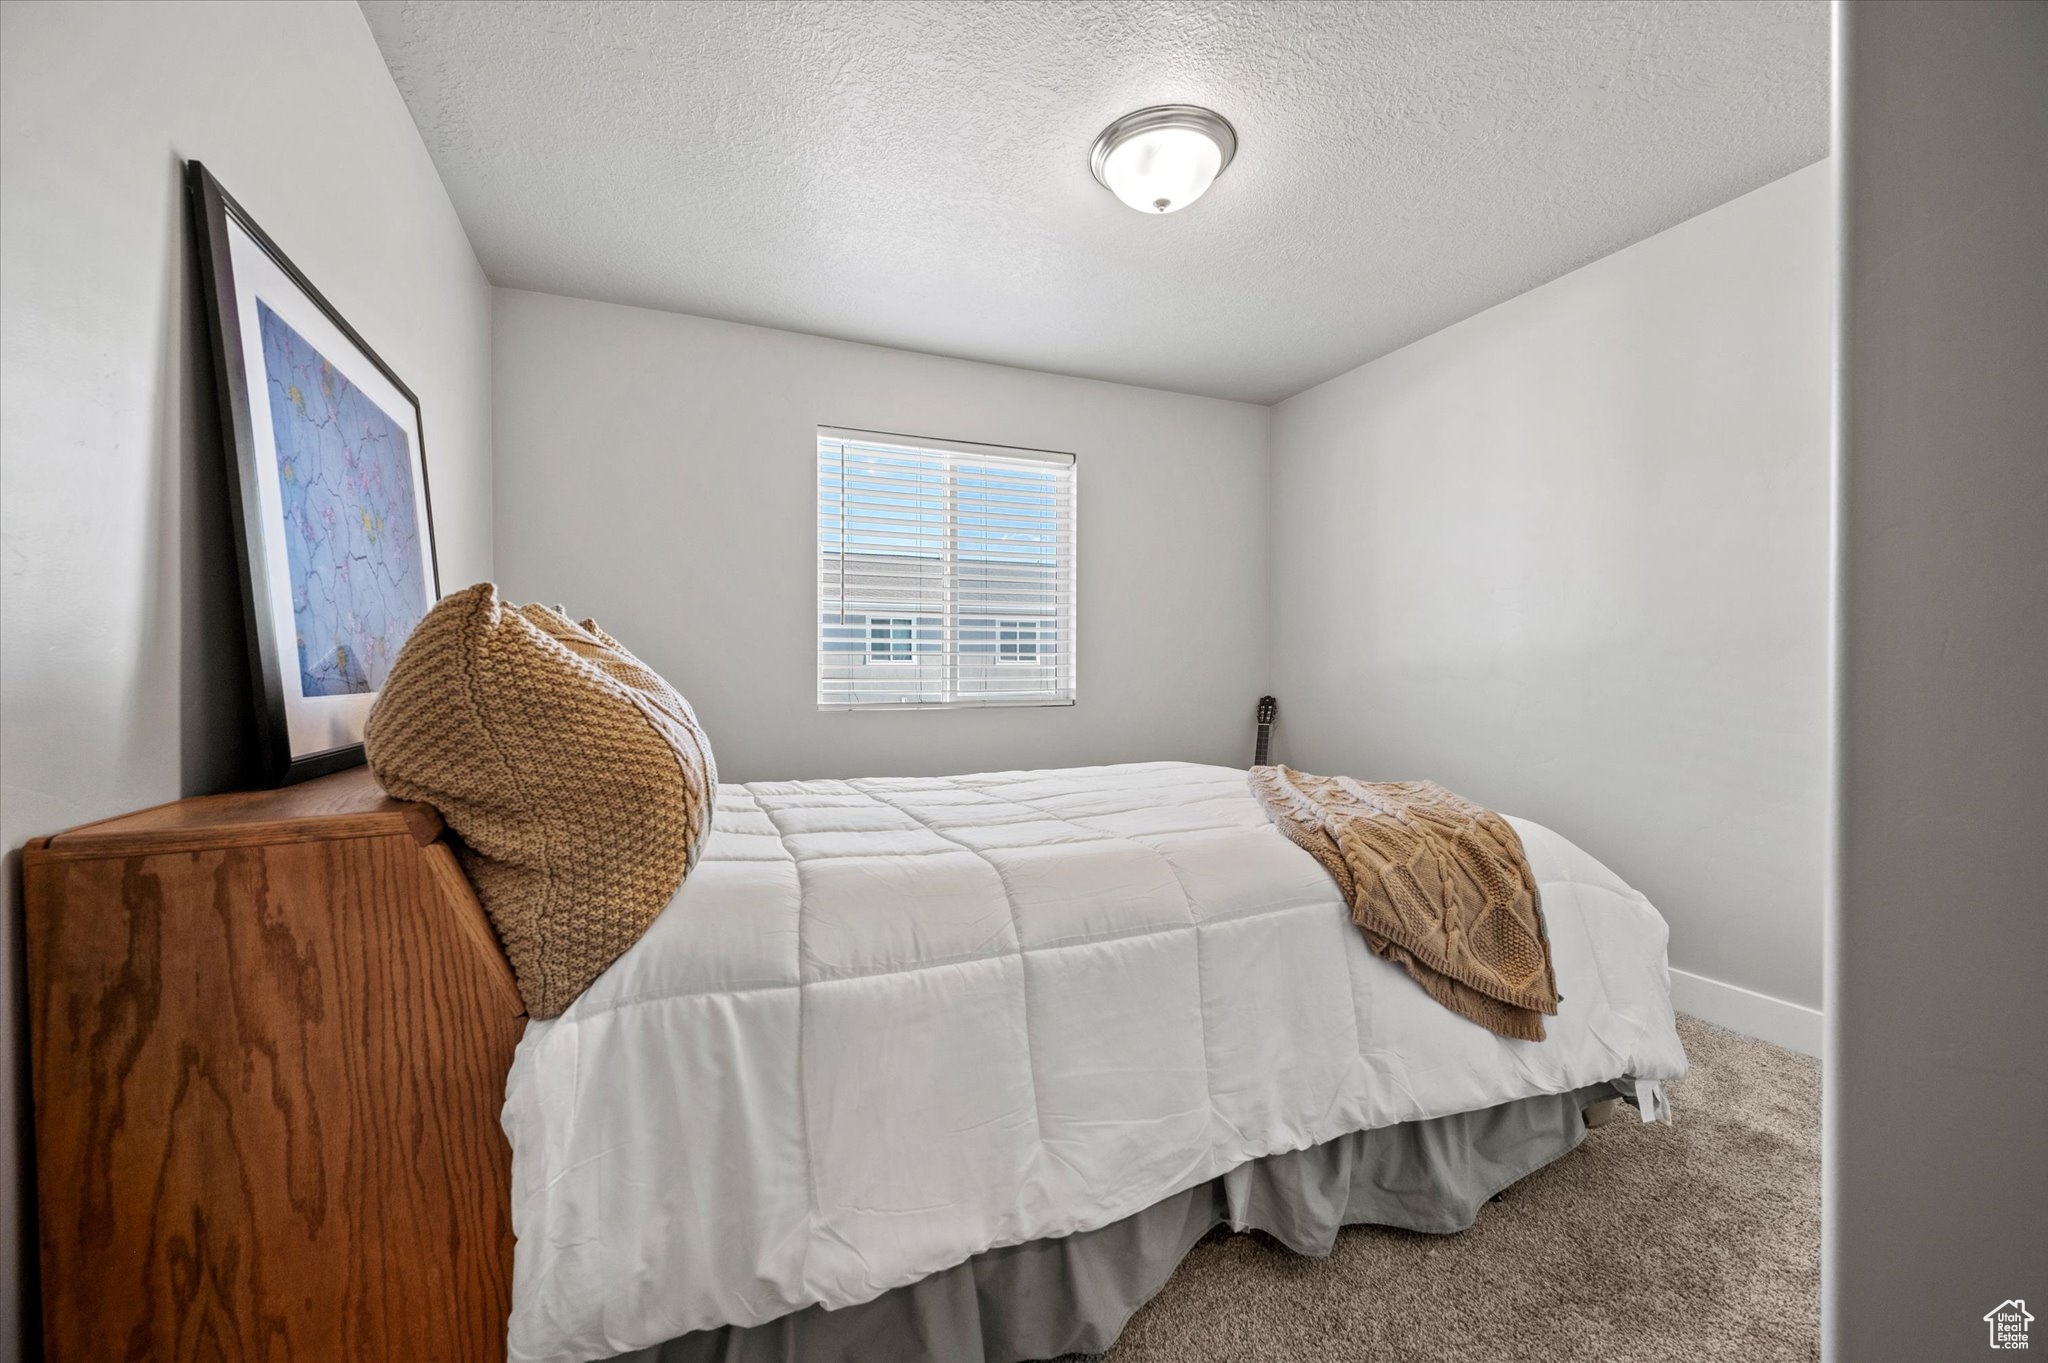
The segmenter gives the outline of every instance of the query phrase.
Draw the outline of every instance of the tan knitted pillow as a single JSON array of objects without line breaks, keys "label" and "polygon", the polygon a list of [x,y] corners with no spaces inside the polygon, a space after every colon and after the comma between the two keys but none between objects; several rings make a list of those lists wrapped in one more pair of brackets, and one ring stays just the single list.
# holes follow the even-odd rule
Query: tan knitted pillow
[{"label": "tan knitted pillow", "polygon": [[710,747],[689,706],[673,688],[589,620],[579,625],[547,607],[500,602],[494,586],[484,582],[443,599],[421,621],[393,664],[365,726],[368,765],[391,795],[432,804],[460,839],[459,856],[505,947],[531,1017],[557,1016],[652,924],[693,865],[709,825],[717,778]]}]

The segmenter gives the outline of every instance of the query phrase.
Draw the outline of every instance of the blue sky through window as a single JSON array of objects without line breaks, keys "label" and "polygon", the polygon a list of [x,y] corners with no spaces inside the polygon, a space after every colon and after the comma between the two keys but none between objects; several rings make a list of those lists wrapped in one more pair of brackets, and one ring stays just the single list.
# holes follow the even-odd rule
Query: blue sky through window
[{"label": "blue sky through window", "polygon": [[999,469],[949,461],[847,447],[843,459],[820,459],[819,544],[828,552],[941,558],[945,555],[949,497],[953,507],[956,562],[1051,563],[1059,553],[1060,470]]}]

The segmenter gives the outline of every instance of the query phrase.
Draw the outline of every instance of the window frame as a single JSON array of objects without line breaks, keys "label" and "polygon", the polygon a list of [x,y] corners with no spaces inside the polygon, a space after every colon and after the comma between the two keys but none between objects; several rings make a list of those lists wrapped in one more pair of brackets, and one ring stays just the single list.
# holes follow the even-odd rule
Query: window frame
[{"label": "window frame", "polygon": [[[1074,453],[821,425],[815,430],[817,611],[813,618],[817,708],[821,711],[895,709],[1057,708],[1075,705],[1078,694],[1078,457]],[[876,612],[849,590],[843,549],[836,561],[839,577],[836,591],[829,590],[828,501],[840,506],[839,545],[846,544],[847,447],[909,458],[930,457],[944,462],[946,489],[942,555],[946,599],[943,615],[888,606]],[[960,558],[960,525],[987,525],[987,511],[962,493],[958,470],[981,458],[997,473],[1036,464],[1063,474],[1055,494],[1050,561],[1050,611],[1039,618],[969,611],[955,577],[963,563],[985,565],[993,560]],[[945,673],[941,694],[934,699],[857,700],[827,689],[850,679],[827,673],[846,669],[853,660],[891,672],[940,665]],[[1037,691],[971,690],[961,685],[965,669],[1042,669],[1048,689]],[[877,656],[872,622],[882,618],[910,631],[909,657]],[[990,639],[970,655],[963,647],[964,626],[986,620]],[[839,443],[838,481],[828,482],[827,444]],[[1000,634],[1005,630],[1029,631],[1033,638],[1012,640],[1006,657]],[[934,627],[939,639],[927,646],[927,630]],[[858,629],[859,644],[845,636]]]}]

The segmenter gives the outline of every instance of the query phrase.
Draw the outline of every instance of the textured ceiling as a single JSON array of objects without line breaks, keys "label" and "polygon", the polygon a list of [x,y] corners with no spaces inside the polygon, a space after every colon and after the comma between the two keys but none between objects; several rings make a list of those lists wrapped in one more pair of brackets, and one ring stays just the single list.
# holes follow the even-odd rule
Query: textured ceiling
[{"label": "textured ceiling", "polygon": [[[494,283],[1055,371],[1266,403],[1280,399],[1823,157],[1827,142],[1828,7],[1819,0],[1705,2],[1161,3],[428,3],[364,0],[369,22]],[[1147,218],[1124,207],[1091,179],[1087,155],[1096,132],[1122,112],[1163,101],[1207,104],[1233,120],[1241,152],[1205,199],[1181,213]]]}]

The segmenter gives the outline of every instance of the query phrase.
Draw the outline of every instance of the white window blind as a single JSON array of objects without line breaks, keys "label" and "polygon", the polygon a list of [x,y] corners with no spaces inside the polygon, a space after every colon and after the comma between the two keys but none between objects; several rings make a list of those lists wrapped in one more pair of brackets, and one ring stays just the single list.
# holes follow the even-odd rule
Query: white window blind
[{"label": "white window blind", "polygon": [[820,427],[818,431],[818,704],[825,709],[1070,704],[1075,695],[1075,461],[1072,455]]}]

